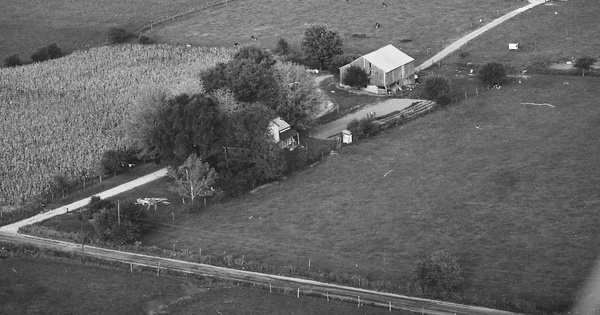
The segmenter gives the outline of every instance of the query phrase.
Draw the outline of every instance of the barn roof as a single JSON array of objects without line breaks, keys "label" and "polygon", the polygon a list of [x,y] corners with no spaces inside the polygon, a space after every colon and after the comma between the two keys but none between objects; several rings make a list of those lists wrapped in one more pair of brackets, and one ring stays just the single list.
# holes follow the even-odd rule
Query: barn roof
[{"label": "barn roof", "polygon": [[401,51],[397,48],[390,44],[377,50],[363,56],[367,60],[372,64],[381,69],[385,72],[388,72],[413,61],[414,59]]}]

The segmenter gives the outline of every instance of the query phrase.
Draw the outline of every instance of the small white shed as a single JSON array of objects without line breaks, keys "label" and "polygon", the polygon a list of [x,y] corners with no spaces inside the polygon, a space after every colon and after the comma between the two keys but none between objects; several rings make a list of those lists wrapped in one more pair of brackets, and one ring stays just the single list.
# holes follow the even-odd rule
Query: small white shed
[{"label": "small white shed", "polygon": [[518,50],[519,48],[519,43],[509,43],[509,50]]},{"label": "small white shed", "polygon": [[352,143],[352,133],[348,130],[344,130],[341,132],[342,138],[342,143],[347,144]]}]

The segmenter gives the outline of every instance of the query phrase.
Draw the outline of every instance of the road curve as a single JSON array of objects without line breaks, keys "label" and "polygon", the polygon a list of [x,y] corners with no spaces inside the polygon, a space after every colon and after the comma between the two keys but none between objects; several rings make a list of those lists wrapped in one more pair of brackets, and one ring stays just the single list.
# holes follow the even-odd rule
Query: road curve
[{"label": "road curve", "polygon": [[[83,251],[86,257],[92,257],[112,261],[160,269],[166,269],[186,273],[237,281],[267,287],[282,289],[304,295],[318,296],[334,298],[355,303],[369,304],[381,307],[414,312],[422,314],[448,315],[453,314],[476,315],[509,315],[515,313],[485,308],[405,296],[325,283],[309,280],[260,273],[214,266],[166,258],[157,257],[90,246],[84,246]],[[81,253],[83,245],[0,231],[0,242],[4,242],[31,245],[38,247],[66,252]]]},{"label": "road curve", "polygon": [[451,53],[457,50],[462,46],[483,33],[496,26],[511,18],[536,6],[542,4],[546,2],[546,0],[529,0],[529,4],[525,6],[512,11],[496,19],[482,27],[466,35],[458,40],[418,66],[414,68],[414,72],[418,72],[424,70],[437,62],[441,60]]}]

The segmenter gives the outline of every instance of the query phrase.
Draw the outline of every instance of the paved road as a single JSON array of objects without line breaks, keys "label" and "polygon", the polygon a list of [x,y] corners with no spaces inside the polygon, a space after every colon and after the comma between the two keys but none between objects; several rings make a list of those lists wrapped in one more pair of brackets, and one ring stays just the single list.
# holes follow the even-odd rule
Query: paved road
[{"label": "paved road", "polygon": [[376,116],[382,116],[390,113],[394,111],[401,110],[409,106],[413,103],[420,100],[410,99],[390,99],[385,101],[367,106],[356,113],[350,114],[341,118],[326,124],[321,125],[311,129],[311,137],[319,139],[326,139],[331,136],[338,134],[344,130],[345,130],[349,122],[356,118],[360,118],[367,117],[368,113],[374,112]]},{"label": "paved road", "polygon": [[291,293],[340,299],[354,303],[359,304],[359,299],[362,304],[368,303],[389,309],[410,311],[420,314],[429,314],[448,315],[452,314],[479,315],[509,315],[514,313],[479,307],[470,306],[393,294],[373,291],[307,280],[220,267],[172,259],[119,251],[72,243],[4,232],[0,232],[0,242],[6,242],[33,245],[40,248],[46,248],[65,252],[82,253],[86,256],[135,265],[156,268],[158,274],[166,269],[173,270],[185,273],[238,281],[259,286],[266,290],[268,288],[283,289]]},{"label": "paved road", "polygon": [[443,50],[424,62],[424,63],[416,67],[414,71],[417,72],[425,69],[431,66],[451,53],[457,50],[462,46],[483,33],[496,26],[511,18],[536,6],[542,4],[546,2],[546,0],[529,0],[530,3],[527,5],[518,9],[512,11],[496,19],[482,27],[466,35],[450,45]]},{"label": "paved road", "polygon": [[[52,217],[66,213],[68,209],[70,211],[83,207],[89,203],[90,198],[86,198],[44,213],[39,214],[24,220],[0,227],[0,232],[17,233],[18,229],[23,226],[29,225],[46,220]],[[126,191],[150,182],[167,175],[167,170],[165,168],[118,186],[95,195],[103,199],[111,197]]]}]

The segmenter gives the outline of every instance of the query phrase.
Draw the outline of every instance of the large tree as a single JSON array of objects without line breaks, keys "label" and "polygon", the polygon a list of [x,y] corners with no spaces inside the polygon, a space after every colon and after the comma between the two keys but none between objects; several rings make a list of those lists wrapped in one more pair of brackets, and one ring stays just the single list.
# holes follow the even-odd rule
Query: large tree
[{"label": "large tree", "polygon": [[165,91],[157,90],[153,90],[142,93],[142,97],[134,103],[130,117],[126,124],[126,136],[129,147],[138,152],[138,158],[153,160],[157,160],[160,156],[160,140],[158,126],[162,122],[166,110],[168,106],[167,95]]},{"label": "large tree", "polygon": [[275,114],[271,109],[259,104],[254,104],[231,114],[227,121],[227,134],[224,139],[224,149],[219,157],[219,163],[221,182],[225,190],[235,195],[247,188],[253,188],[257,182],[275,179],[281,177],[285,168],[285,161],[280,147],[273,141],[273,137],[269,132],[269,125]]},{"label": "large tree", "polygon": [[237,51],[233,56],[233,59],[240,60],[245,60],[243,59],[251,60],[258,64],[263,64],[267,66],[273,66],[276,62],[272,54],[268,51],[264,49],[260,48],[256,46],[245,46]]},{"label": "large tree", "polygon": [[449,79],[445,77],[441,76],[434,75],[426,78],[423,84],[422,96],[423,98],[437,102],[440,105],[446,105],[449,101],[449,94],[451,91],[451,87]]},{"label": "large tree", "polygon": [[306,60],[313,62],[318,63],[321,69],[331,62],[332,58],[336,55],[343,54],[342,40],[337,31],[330,30],[329,31],[325,25],[313,25],[306,28],[301,44],[302,49],[305,55]]},{"label": "large tree", "polygon": [[173,98],[167,98],[160,95],[153,98],[147,111],[141,111],[130,125],[130,135],[132,142],[142,153],[142,157],[160,157],[162,162],[172,165],[180,165],[190,154],[194,153],[201,157],[210,156],[218,146],[217,141],[221,134],[222,115],[216,102],[212,99],[201,94],[190,96],[183,94]]},{"label": "large tree", "polygon": [[288,123],[298,129],[306,129],[310,127],[314,124],[316,114],[318,113],[319,107],[322,102],[322,97],[317,88],[313,77],[305,71],[304,67],[288,62],[281,62],[274,65],[274,70],[275,76],[279,85],[280,93],[279,91],[280,98],[275,109],[278,116],[282,117]]},{"label": "large tree", "polygon": [[219,63],[213,68],[208,69],[201,73],[201,78],[206,92],[210,93],[218,89],[226,88],[232,92],[238,101],[250,103],[257,102],[261,102],[272,108],[276,108],[278,99],[277,90],[273,88],[277,86],[271,66],[267,60],[258,64],[254,59],[233,59],[226,63]]},{"label": "large tree", "polygon": [[479,77],[483,83],[490,86],[497,85],[501,85],[507,82],[508,80],[505,67],[502,64],[494,62],[490,62],[479,69]]},{"label": "large tree", "polygon": [[597,60],[597,59],[592,57],[586,56],[584,56],[577,59],[574,64],[574,67],[578,68],[582,70],[582,76],[586,75],[585,74],[586,69],[587,70],[589,71],[591,67]]},{"label": "large tree", "polygon": [[177,167],[169,167],[168,172],[169,176],[175,179],[175,184],[171,186],[171,190],[177,192],[183,198],[188,198],[193,206],[196,197],[204,197],[211,196],[215,191],[213,186],[217,178],[217,172],[207,163],[203,163],[201,159],[194,153],[187,158],[183,164]]}]

